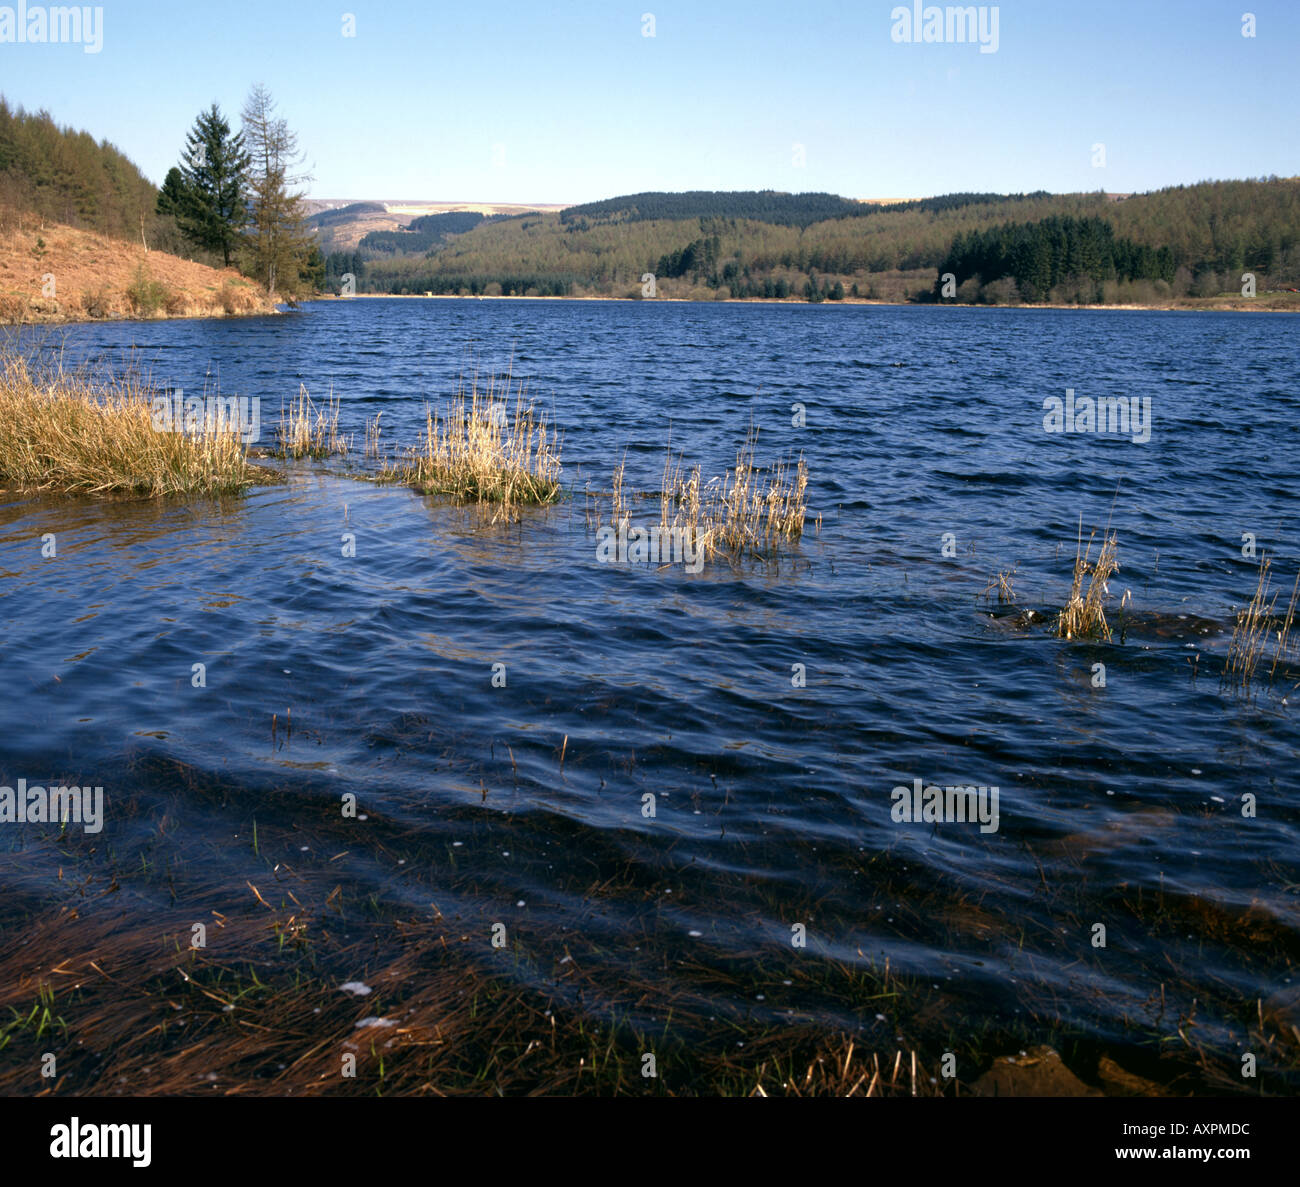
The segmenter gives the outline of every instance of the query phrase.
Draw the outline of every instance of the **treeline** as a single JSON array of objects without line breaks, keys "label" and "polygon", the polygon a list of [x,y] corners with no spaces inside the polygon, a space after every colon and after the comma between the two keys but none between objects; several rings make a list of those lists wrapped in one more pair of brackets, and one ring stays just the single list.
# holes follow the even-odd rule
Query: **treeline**
[{"label": "treeline", "polygon": [[1049,196],[1045,190],[1032,194],[959,193],[892,203],[859,202],[826,192],[788,193],[774,191],[691,191],[679,193],[649,192],[610,199],[565,209],[560,216],[562,222],[581,230],[600,222],[629,222],[667,220],[743,219],[775,225],[805,228],[815,223],[842,218],[862,218],[878,214],[911,211],[934,213],[968,206],[1021,201]]},{"label": "treeline", "polygon": [[1032,200],[1050,197],[1049,191],[1039,191],[1030,193],[1008,194],[963,192],[895,203],[874,204],[867,209],[879,212],[894,212],[906,210],[919,210],[925,212],[940,212],[968,206]]},{"label": "treeline", "polygon": [[746,219],[778,225],[804,227],[816,222],[857,213],[863,204],[829,193],[807,193],[793,194],[775,191],[690,191],[678,193],[649,192],[625,196],[568,208],[560,213],[562,224],[579,229],[600,222],[630,222],[711,218]]},{"label": "treeline", "polygon": [[363,285],[358,277],[358,291],[379,291],[397,294],[412,294],[431,293],[436,295],[557,297],[577,295],[581,285],[581,279],[572,275],[508,274],[462,274],[451,277],[430,272],[415,271],[379,289],[369,282]]},{"label": "treeline", "polygon": [[48,220],[117,237],[137,236],[152,227],[157,189],[124,154],[106,141],[96,141],[89,133],[57,125],[48,112],[27,113],[20,107],[14,108],[0,95],[0,204]]},{"label": "treeline", "polygon": [[30,114],[0,98],[0,208],[136,242],[176,255],[185,254],[213,266],[236,266],[265,285],[269,293],[292,297],[321,283],[325,265],[307,228],[302,193],[294,188],[310,179],[299,171],[302,159],[295,135],[277,113],[270,93],[260,86],[253,87],[241,113],[242,127],[236,132],[215,104],[198,116],[161,188],[153,185],[127,157],[106,141],[98,142],[88,133],[58,126],[46,111]]},{"label": "treeline", "polygon": [[941,275],[935,286],[934,297],[955,296],[955,292],[943,292],[946,276],[953,288],[974,278],[982,285],[1006,277],[1013,279],[1021,299],[1032,302],[1044,300],[1065,281],[1090,280],[1096,286],[1107,280],[1161,280],[1172,285],[1180,262],[1168,246],[1156,248],[1116,236],[1113,226],[1100,218],[1051,217],[1032,223],[1007,223],[997,228],[958,234],[940,266]]}]

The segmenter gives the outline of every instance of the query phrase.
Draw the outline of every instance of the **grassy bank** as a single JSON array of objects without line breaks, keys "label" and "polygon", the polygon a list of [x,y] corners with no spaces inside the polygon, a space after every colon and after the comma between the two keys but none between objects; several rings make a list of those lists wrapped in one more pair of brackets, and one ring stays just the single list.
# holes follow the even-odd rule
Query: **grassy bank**
[{"label": "grassy bank", "polygon": [[46,324],[131,318],[214,317],[275,313],[276,305],[259,286],[232,269],[216,269],[131,242],[0,210],[0,324]]}]

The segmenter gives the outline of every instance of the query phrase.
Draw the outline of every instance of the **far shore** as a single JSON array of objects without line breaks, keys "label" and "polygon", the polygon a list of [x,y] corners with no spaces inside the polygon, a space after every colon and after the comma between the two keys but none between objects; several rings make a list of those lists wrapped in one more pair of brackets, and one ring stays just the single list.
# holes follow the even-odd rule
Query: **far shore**
[{"label": "far shore", "polygon": [[1265,293],[1255,297],[1176,298],[1169,302],[1147,304],[1127,303],[1110,304],[1028,303],[983,304],[979,303],[894,301],[856,297],[812,303],[800,298],[730,298],[720,301],[702,301],[678,297],[635,298],[607,295],[559,296],[488,295],[403,293],[357,293],[346,297],[333,294],[321,294],[302,301],[347,301],[355,299],[489,301],[613,301],[635,303],[671,303],[701,305],[722,304],[752,304],[805,306],[815,304],[823,306],[865,305],[907,308],[1035,309],[1197,312],[1300,312],[1300,293]]},{"label": "far shore", "polygon": [[280,307],[228,313],[218,310],[98,318],[47,312],[21,321],[0,321],[0,328],[55,327],[63,325],[186,320],[233,319],[276,315],[293,311],[293,307],[319,301],[396,300],[585,302],[664,303],[694,305],[748,305],[753,304],[795,306],[873,306],[922,309],[935,308],[1108,311],[1290,313],[1300,313],[1300,294],[1262,294],[1255,298],[1183,298],[1157,304],[1093,304],[1037,303],[973,304],[953,302],[911,302],[849,297],[813,303],[799,298],[731,298],[721,301],[701,301],[679,297],[634,298],[602,295],[554,296],[359,293],[346,297],[325,293],[301,297],[297,302],[278,302]]}]

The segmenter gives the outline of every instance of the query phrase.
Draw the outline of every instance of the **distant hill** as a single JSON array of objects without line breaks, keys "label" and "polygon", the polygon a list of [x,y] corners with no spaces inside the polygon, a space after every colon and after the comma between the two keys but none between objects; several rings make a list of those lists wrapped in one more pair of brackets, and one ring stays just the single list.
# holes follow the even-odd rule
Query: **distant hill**
[{"label": "distant hill", "polygon": [[488,218],[503,218],[507,215],[486,216],[479,211],[460,211],[422,216],[414,219],[401,231],[372,231],[361,239],[358,246],[359,251],[369,254],[425,253],[447,242],[450,237],[473,229]]},{"label": "distant hill", "polygon": [[[563,209],[489,220],[435,240],[380,236],[352,254],[327,259],[327,276],[355,275],[360,291],[642,297],[650,292],[642,277],[653,275],[656,296],[720,299],[736,298],[1006,301],[1151,304],[1177,298],[1239,293],[1244,272],[1254,273],[1259,288],[1300,286],[1300,182],[1272,179],[1208,182],[1140,194],[959,193],[898,202],[861,202],[825,193],[733,192],[643,193]],[[940,281],[941,271],[953,271],[954,297]]]},{"label": "distant hill", "polygon": [[[356,252],[367,234],[404,231],[416,220],[433,215],[477,213],[481,216],[514,215],[532,211],[558,212],[566,208],[561,205],[547,204],[533,206],[510,203],[476,202],[446,202],[415,200],[357,200],[311,199],[305,204],[311,213],[309,225],[316,235],[323,254]],[[392,246],[376,249],[392,252]]]}]

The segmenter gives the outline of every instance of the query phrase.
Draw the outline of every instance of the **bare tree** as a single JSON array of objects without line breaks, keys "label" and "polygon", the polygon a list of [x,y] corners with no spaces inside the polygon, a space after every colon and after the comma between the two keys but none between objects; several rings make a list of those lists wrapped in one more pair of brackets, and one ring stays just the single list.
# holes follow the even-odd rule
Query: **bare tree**
[{"label": "bare tree", "polygon": [[266,88],[259,84],[252,89],[242,111],[243,135],[249,158],[247,170],[247,200],[249,219],[245,242],[250,273],[265,283],[272,297],[280,290],[292,298],[302,287],[302,276],[315,244],[306,227],[302,193],[295,188],[310,180],[310,175],[302,171],[303,158],[298,149],[297,136],[275,112],[275,102]]}]

